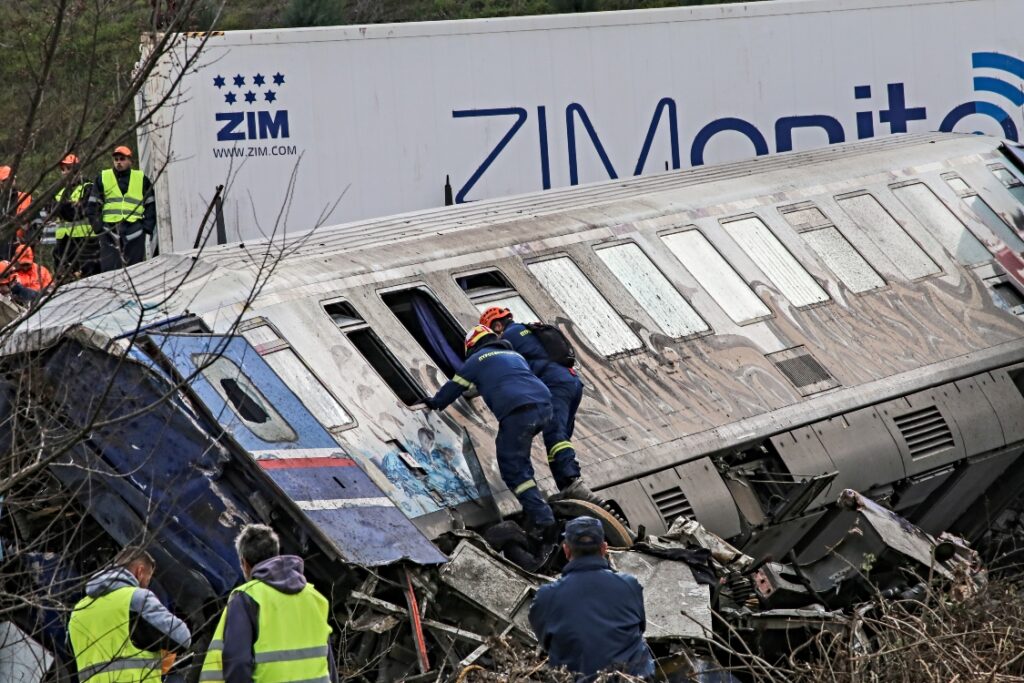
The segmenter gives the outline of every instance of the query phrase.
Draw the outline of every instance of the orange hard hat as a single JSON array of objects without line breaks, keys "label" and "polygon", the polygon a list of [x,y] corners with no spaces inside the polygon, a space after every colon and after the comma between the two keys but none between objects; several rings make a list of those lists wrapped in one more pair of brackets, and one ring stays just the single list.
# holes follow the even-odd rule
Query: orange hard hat
[{"label": "orange hard hat", "polygon": [[34,253],[31,247],[27,245],[20,245],[16,247],[15,258],[18,264],[23,263],[30,263],[34,262]]},{"label": "orange hard hat", "polygon": [[507,308],[497,307],[488,307],[481,315],[479,321],[480,325],[490,327],[495,320],[500,320],[507,317],[511,317],[512,315],[511,311]]},{"label": "orange hard hat", "polygon": [[133,157],[132,152],[130,148],[126,146],[122,145],[114,148],[113,154],[118,155],[123,155],[129,157]]},{"label": "orange hard hat", "polygon": [[70,153],[63,157],[59,163],[61,165],[76,165],[80,162],[78,158],[74,153]]},{"label": "orange hard hat", "polygon": [[494,332],[488,327],[484,325],[476,325],[468,332],[465,338],[465,349],[467,354],[471,349],[483,339],[489,335],[494,336]]},{"label": "orange hard hat", "polygon": [[4,166],[0,166],[0,183],[6,180],[10,177],[11,173],[11,167],[6,165],[2,165]]}]

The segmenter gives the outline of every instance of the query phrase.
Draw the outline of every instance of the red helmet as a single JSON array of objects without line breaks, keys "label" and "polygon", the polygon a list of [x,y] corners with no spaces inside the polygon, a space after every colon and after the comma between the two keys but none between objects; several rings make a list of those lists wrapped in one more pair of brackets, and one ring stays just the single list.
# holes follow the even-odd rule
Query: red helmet
[{"label": "red helmet", "polygon": [[507,308],[497,307],[488,307],[481,315],[479,321],[480,325],[490,327],[495,320],[500,320],[507,317],[511,317],[512,315],[511,311]]},{"label": "red helmet", "polygon": [[489,335],[494,335],[494,332],[488,327],[484,325],[476,325],[468,332],[465,338],[465,350],[467,355],[473,347]]}]

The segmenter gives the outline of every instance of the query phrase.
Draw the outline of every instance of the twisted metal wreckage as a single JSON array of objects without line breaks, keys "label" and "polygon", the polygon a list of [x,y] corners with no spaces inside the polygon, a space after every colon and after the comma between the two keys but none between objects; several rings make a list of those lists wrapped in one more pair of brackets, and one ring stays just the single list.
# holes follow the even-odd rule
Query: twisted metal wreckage
[{"label": "twisted metal wreckage", "polygon": [[[457,369],[461,330],[492,304],[559,325],[574,342],[587,389],[574,437],[586,477],[607,501],[606,509],[571,500],[554,505],[561,520],[585,513],[601,516],[613,547],[612,563],[645,584],[649,640],[671,676],[710,680],[737,636],[769,661],[798,634],[853,628],[848,608],[867,596],[914,597],[931,581],[969,592],[983,574],[969,543],[982,540],[1017,501],[1024,476],[1024,203],[1024,167],[1018,147],[977,136],[909,136],[462,206],[331,228],[291,241],[267,267],[274,243],[217,246],[193,255],[165,255],[129,270],[64,286],[49,302],[7,326],[0,391],[5,452],[49,453],[55,459],[8,491],[0,524],[5,566],[24,568],[33,607],[16,610],[4,633],[28,633],[18,648],[45,648],[67,664],[60,611],[78,596],[58,591],[101,565],[121,545],[144,540],[158,560],[157,590],[198,635],[197,661],[226,594],[242,579],[231,541],[242,523],[261,520],[279,530],[287,551],[305,556],[307,576],[330,598],[344,671],[367,680],[445,680],[486,659],[494,634],[533,644],[526,616],[532,593],[558,571],[558,553],[534,546],[517,525],[518,505],[498,477],[492,447],[495,423],[476,397],[458,402],[452,417],[425,410],[421,400]],[[549,490],[544,453],[534,452],[539,486]]]}]

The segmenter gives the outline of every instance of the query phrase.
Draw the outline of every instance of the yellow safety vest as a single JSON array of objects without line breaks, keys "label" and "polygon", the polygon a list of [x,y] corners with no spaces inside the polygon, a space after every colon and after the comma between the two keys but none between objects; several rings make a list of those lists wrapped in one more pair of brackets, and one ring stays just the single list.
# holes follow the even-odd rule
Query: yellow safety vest
[{"label": "yellow safety vest", "polygon": [[102,210],[103,223],[117,223],[124,222],[133,223],[142,219],[144,211],[143,172],[135,169],[130,171],[127,193],[122,195],[113,169],[104,169],[101,174],[101,179],[104,202]]},{"label": "yellow safety vest", "polygon": [[130,603],[136,587],[127,586],[115,590],[98,598],[85,597],[76,604],[69,621],[68,629],[77,664],[80,683],[136,683],[150,681],[159,683],[161,679],[161,654],[138,649],[132,643],[130,637]]},{"label": "yellow safety vest", "polygon": [[[95,235],[91,223],[83,216],[77,221],[58,221],[55,233],[55,238],[59,240],[66,238],[78,238],[91,237]],[[87,186],[86,184],[80,184],[73,189],[70,196],[70,203],[76,203],[80,202]],[[59,203],[63,201],[66,189],[62,188],[55,196],[55,201]]]},{"label": "yellow safety vest", "polygon": [[[258,636],[253,648],[254,656],[253,683],[260,683],[329,683],[329,637],[332,631],[327,622],[328,601],[309,582],[298,594],[285,594],[258,580],[251,580],[232,591],[245,593],[259,605]],[[200,677],[200,682],[223,682],[223,643],[227,607],[221,616],[206,654]]]}]

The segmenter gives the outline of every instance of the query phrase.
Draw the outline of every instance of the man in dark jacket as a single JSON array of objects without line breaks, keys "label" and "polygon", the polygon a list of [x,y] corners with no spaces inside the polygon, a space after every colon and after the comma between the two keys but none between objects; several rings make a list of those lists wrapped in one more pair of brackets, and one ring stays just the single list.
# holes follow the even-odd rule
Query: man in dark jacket
[{"label": "man in dark jacket", "polygon": [[155,560],[140,547],[127,546],[114,559],[113,568],[98,572],[87,583],[86,596],[76,604],[69,621],[68,634],[77,662],[79,679],[84,681],[92,675],[116,672],[135,681],[160,681],[162,662],[161,651],[180,653],[189,648],[191,635],[185,623],[169,612],[148,588],[155,569]]},{"label": "man in dark jacket", "polygon": [[465,341],[467,359],[457,374],[440,389],[435,396],[425,402],[431,409],[442,410],[452,403],[465,391],[475,387],[500,423],[495,442],[497,463],[503,481],[521,503],[533,533],[553,542],[555,522],[552,510],[537,488],[530,453],[533,438],[549,421],[552,413],[550,392],[544,384],[534,376],[524,358],[486,326],[478,325],[469,331]]},{"label": "man in dark jacket", "polygon": [[53,256],[58,278],[88,276],[99,273],[99,242],[87,213],[87,206],[92,193],[92,183],[82,178],[78,157],[74,154],[67,154],[60,162],[58,167],[63,177],[63,186],[56,194],[50,216],[56,220],[55,244]]},{"label": "man in dark jacket", "polygon": [[563,549],[569,561],[558,581],[540,587],[529,610],[530,623],[541,646],[548,654],[551,667],[564,667],[577,674],[577,681],[591,681],[599,671],[611,670],[651,680],[656,666],[643,636],[646,626],[642,587],[633,576],[612,571],[606,561],[607,547],[600,521],[592,517],[582,516],[570,521],[565,527]]},{"label": "man in dark jacket", "polygon": [[156,226],[156,208],[151,181],[139,170],[133,169],[132,152],[130,148],[122,145],[113,150],[113,168],[103,170],[94,183],[87,207],[87,213],[95,233],[100,236],[100,264],[102,272],[139,263],[145,259],[145,236],[154,236]]},{"label": "man in dark jacket", "polygon": [[246,583],[234,590],[216,628],[202,668],[201,680],[228,683],[251,683],[255,680],[337,680],[330,644],[331,628],[327,622],[328,601],[304,578],[304,560],[294,555],[280,555],[279,539],[272,529],[264,525],[252,524],[244,527],[236,539],[236,546]]},{"label": "man in dark jacket", "polygon": [[556,497],[585,500],[597,504],[604,502],[584,484],[576,453],[571,442],[575,421],[575,416],[583,395],[583,385],[575,370],[552,361],[540,340],[524,325],[514,321],[512,312],[508,308],[492,307],[484,311],[479,322],[488,326],[527,360],[531,370],[549,389],[552,399],[552,418],[542,431],[549,464],[559,493]]}]

